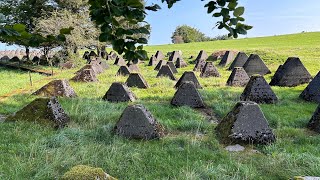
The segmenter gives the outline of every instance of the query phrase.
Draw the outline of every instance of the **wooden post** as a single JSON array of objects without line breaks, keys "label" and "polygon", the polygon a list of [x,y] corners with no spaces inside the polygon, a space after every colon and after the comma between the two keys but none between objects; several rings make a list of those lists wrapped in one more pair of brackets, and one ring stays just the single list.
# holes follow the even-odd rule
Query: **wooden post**
[{"label": "wooden post", "polygon": [[32,79],[30,71],[28,71],[30,83],[31,86],[33,86],[32,81]]}]

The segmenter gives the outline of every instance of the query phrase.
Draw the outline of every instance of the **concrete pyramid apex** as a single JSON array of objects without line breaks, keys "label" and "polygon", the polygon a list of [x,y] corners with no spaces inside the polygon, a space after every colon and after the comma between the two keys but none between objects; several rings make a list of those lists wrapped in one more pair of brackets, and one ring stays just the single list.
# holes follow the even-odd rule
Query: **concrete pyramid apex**
[{"label": "concrete pyramid apex", "polygon": [[75,76],[71,79],[72,81],[81,82],[97,82],[98,80],[96,76],[96,75],[92,69],[84,69],[82,70],[75,75],[77,76]]},{"label": "concrete pyramid apex", "polygon": [[86,69],[91,69],[95,74],[99,74],[103,72],[103,69],[95,64],[94,65],[92,64],[87,64],[84,66],[74,74],[77,74],[81,72]]},{"label": "concrete pyramid apex", "polygon": [[127,85],[118,82],[114,82],[110,87],[103,98],[103,100],[105,100],[111,102],[127,102],[132,101],[132,102],[136,100],[135,95],[130,90]]},{"label": "concrete pyramid apex", "polygon": [[320,103],[320,70],[317,75],[314,78],[304,90],[300,95],[300,97],[307,101],[311,101],[315,102]]},{"label": "concrete pyramid apex", "polygon": [[308,71],[304,66],[298,57],[289,57],[285,63],[281,66],[279,66],[279,67],[272,79],[270,83],[271,86],[294,87],[302,84],[309,83],[312,79],[312,77]]},{"label": "concrete pyramid apex", "polygon": [[175,62],[177,59],[178,58],[182,56],[180,55],[179,51],[173,51],[170,56],[169,59],[169,61]]},{"label": "concrete pyramid apex", "polygon": [[156,57],[152,55],[149,61],[148,66],[153,66],[157,64],[157,60],[158,61]]},{"label": "concrete pyramid apex", "polygon": [[239,52],[234,60],[228,69],[229,70],[233,70],[233,68],[238,67],[243,67],[246,62],[248,58],[247,54],[243,52]]},{"label": "concrete pyramid apex", "polygon": [[178,72],[173,62],[172,61],[168,61],[167,64],[167,66],[168,64],[171,70],[174,74],[177,73],[178,73]]},{"label": "concrete pyramid apex", "polygon": [[138,66],[138,64],[133,64],[133,63],[128,66],[128,67],[131,73],[132,72],[140,72],[140,70]]},{"label": "concrete pyramid apex", "polygon": [[175,65],[176,68],[183,68],[188,66],[188,64],[182,59],[184,58],[179,57],[181,58],[177,58]]},{"label": "concrete pyramid apex", "polygon": [[53,80],[35,92],[34,91],[33,95],[37,95],[49,97],[55,96],[66,97],[77,97],[77,96],[73,88],[72,88],[67,80]]},{"label": "concrete pyramid apex", "polygon": [[129,69],[126,65],[124,66],[120,66],[120,67],[116,75],[117,76],[121,76],[119,75],[124,76],[130,75],[130,73],[131,73]]},{"label": "concrete pyramid apex", "polygon": [[168,66],[170,65],[165,65],[161,66],[161,67],[156,77],[158,78],[161,77],[168,77],[172,80],[176,80],[176,79],[170,67]]},{"label": "concrete pyramid apex", "polygon": [[243,102],[238,102],[234,108],[223,118],[216,128],[216,133],[217,135],[223,143],[238,143],[253,144],[251,143],[258,144],[269,144],[275,142],[276,138],[265,117],[258,104],[254,102],[247,101]]},{"label": "concrete pyramid apex", "polygon": [[96,52],[92,51],[89,53],[89,57],[93,56],[96,57],[98,56]]},{"label": "concrete pyramid apex", "polygon": [[118,57],[122,58],[122,57],[117,55],[117,53],[113,51],[112,50],[109,54],[109,55],[111,58],[112,59],[116,59]]},{"label": "concrete pyramid apex", "polygon": [[196,64],[193,70],[194,71],[200,71],[200,73],[203,69],[206,63],[206,61],[202,59],[200,59]]},{"label": "concrete pyramid apex", "polygon": [[133,106],[128,106],[123,112],[121,116],[114,129],[115,133],[126,138],[133,139],[141,139],[145,140],[158,139],[164,136],[164,130],[163,128],[157,121],[153,116],[150,111],[149,111],[142,105],[131,105]]},{"label": "concrete pyramid apex", "polygon": [[204,78],[209,77],[220,77],[220,74],[218,70],[214,65],[213,62],[206,62],[206,64],[202,70],[200,76],[200,77]]},{"label": "concrete pyramid apex", "polygon": [[92,59],[89,63],[89,65],[92,65],[92,69],[93,69],[95,73],[99,74],[104,72],[104,68],[102,67],[100,63],[101,61],[97,59],[93,60]]},{"label": "concrete pyramid apex", "polygon": [[200,59],[205,60],[209,59],[208,58],[208,56],[206,52],[207,51],[201,50],[198,55],[195,61],[197,63]]},{"label": "concrete pyramid apex", "polygon": [[14,114],[14,115],[7,118],[6,121],[19,121],[36,122],[42,124],[47,125],[54,128],[61,128],[67,125],[67,124],[70,120],[70,119],[63,109],[59,103],[57,98],[56,97],[53,97],[49,98],[40,98],[36,99],[26,106]]},{"label": "concrete pyramid apex", "polygon": [[185,82],[189,81],[193,82],[196,88],[198,89],[202,89],[202,87],[199,82],[194,72],[192,71],[185,71],[184,73],[178,81],[174,87],[176,88],[180,88],[178,87],[180,86]]},{"label": "concrete pyramid apex", "polygon": [[234,61],[235,54],[233,53],[235,52],[230,51],[226,51],[226,52],[223,57],[219,64],[219,66],[225,67],[226,66]]},{"label": "concrete pyramid apex", "polygon": [[11,59],[6,55],[2,57],[1,57],[0,61],[9,61]]},{"label": "concrete pyramid apex", "polygon": [[154,58],[155,56],[156,60],[163,60],[165,57],[166,56],[162,53],[163,52],[158,50],[155,55]]},{"label": "concrete pyramid apex", "polygon": [[15,56],[11,58],[10,61],[11,62],[19,62],[20,61],[19,57]]},{"label": "concrete pyramid apex", "polygon": [[185,81],[187,82],[183,82],[178,88],[172,100],[171,99],[171,104],[175,106],[188,106],[194,108],[201,108],[205,107],[204,103],[200,94],[196,88],[196,87],[192,81]]},{"label": "concrete pyramid apex", "polygon": [[276,103],[278,100],[277,96],[275,94],[268,83],[266,81],[263,76],[259,75],[253,75],[251,77],[240,98],[240,100],[245,101],[251,101],[261,104],[259,103],[264,103],[269,104]]},{"label": "concrete pyramid apex", "polygon": [[235,67],[232,72],[227,81],[226,85],[228,86],[232,86],[243,87],[247,85],[250,79],[250,78],[247,74],[245,70],[241,67]]},{"label": "concrete pyramid apex", "polygon": [[154,70],[159,71],[161,67],[161,66],[166,65],[167,61],[163,60],[160,60],[156,66]]},{"label": "concrete pyramid apex", "polygon": [[126,82],[127,86],[130,87],[144,88],[145,89],[149,88],[149,86],[145,79],[143,77],[140,73],[131,73],[128,78]]},{"label": "concrete pyramid apex", "polygon": [[318,133],[320,133],[320,105],[319,105],[313,115],[311,119],[308,124],[308,128]]},{"label": "concrete pyramid apex", "polygon": [[126,61],[120,56],[118,56],[114,59],[116,59],[114,63],[114,65],[123,66],[127,65],[126,64]]},{"label": "concrete pyramid apex", "polygon": [[255,74],[259,74],[263,76],[264,75],[272,73],[262,60],[259,56],[260,55],[252,54],[251,54],[247,60],[243,67],[249,76],[251,76]]}]

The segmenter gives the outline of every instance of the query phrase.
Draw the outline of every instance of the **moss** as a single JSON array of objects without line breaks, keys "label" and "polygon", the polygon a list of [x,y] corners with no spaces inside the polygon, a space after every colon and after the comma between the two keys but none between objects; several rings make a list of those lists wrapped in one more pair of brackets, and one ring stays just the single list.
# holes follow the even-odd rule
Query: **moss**
[{"label": "moss", "polygon": [[64,180],[94,180],[98,179],[103,180],[116,180],[116,179],[110,176],[103,171],[104,170],[100,168],[96,168],[84,165],[77,165],[79,166],[75,166],[63,175],[61,179]]}]

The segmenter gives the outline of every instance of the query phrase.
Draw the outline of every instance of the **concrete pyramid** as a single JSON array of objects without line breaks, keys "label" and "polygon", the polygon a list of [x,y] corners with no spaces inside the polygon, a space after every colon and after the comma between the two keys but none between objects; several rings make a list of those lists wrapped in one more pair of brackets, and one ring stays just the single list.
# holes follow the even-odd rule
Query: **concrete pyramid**
[{"label": "concrete pyramid", "polygon": [[216,128],[216,133],[219,138],[223,143],[227,144],[231,143],[233,144],[237,143],[244,144],[242,143],[250,144],[254,143],[255,144],[269,144],[275,142],[276,138],[265,117],[258,104],[254,102],[246,101],[244,102],[238,102],[234,108],[223,118]]},{"label": "concrete pyramid", "polygon": [[127,86],[130,87],[144,88],[145,89],[149,88],[149,86],[145,79],[143,77],[140,73],[131,73],[128,78],[126,82]]},{"label": "concrete pyramid", "polygon": [[234,86],[243,87],[247,85],[250,79],[250,78],[247,74],[245,70],[241,67],[235,67],[232,72],[227,81],[226,85],[229,86]]},{"label": "concrete pyramid", "polygon": [[127,65],[126,64],[126,62],[121,56],[117,56],[119,57],[116,57],[116,59],[114,63],[114,65],[123,66]]},{"label": "concrete pyramid", "polygon": [[157,61],[162,60],[166,57],[164,55],[161,51],[157,51],[154,57],[155,57]]},{"label": "concrete pyramid", "polygon": [[74,81],[79,82],[97,82],[98,80],[96,76],[96,75],[92,69],[84,69],[80,71],[70,80]]},{"label": "concrete pyramid", "polygon": [[49,98],[40,98],[36,99],[26,106],[14,114],[14,115],[7,118],[6,121],[19,121],[36,122],[42,124],[47,125],[54,128],[62,128],[67,125],[67,124],[70,120],[70,119],[63,109],[59,103],[57,98],[56,97],[53,97]]},{"label": "concrete pyramid", "polygon": [[165,65],[166,65],[167,62],[164,60],[160,60],[156,66],[154,70],[159,71],[162,66]]},{"label": "concrete pyramid", "polygon": [[181,57],[179,51],[173,51],[170,56],[169,59],[169,61],[176,62],[177,58]]},{"label": "concrete pyramid", "polygon": [[97,52],[92,51],[89,53],[89,57],[93,57],[91,56],[96,57],[99,56],[95,53]]},{"label": "concrete pyramid", "polygon": [[109,53],[109,57],[110,56],[112,60],[114,60],[118,57],[119,57],[116,52],[112,51]]},{"label": "concrete pyramid", "polygon": [[200,76],[200,77],[204,78],[209,77],[220,77],[220,73],[219,73],[217,68],[214,66],[213,62],[206,62],[206,64],[202,70]]},{"label": "concrete pyramid", "polygon": [[172,100],[171,99],[171,104],[175,106],[188,106],[194,108],[201,108],[205,107],[204,103],[201,96],[196,87],[192,81],[186,81],[181,84],[177,90]]},{"label": "concrete pyramid", "polygon": [[188,66],[188,64],[180,57],[181,58],[177,58],[175,65],[176,68],[183,68]]},{"label": "concrete pyramid", "polygon": [[246,62],[243,67],[249,76],[251,76],[255,74],[266,75],[266,74],[270,74],[271,72],[259,56],[255,54],[251,54]]},{"label": "concrete pyramid", "polygon": [[105,67],[104,68],[101,64],[102,62],[98,59],[94,59],[96,60],[92,60],[88,63],[93,67],[95,72],[98,74],[103,73],[105,69],[108,69],[109,68],[108,65]]},{"label": "concrete pyramid", "polygon": [[308,71],[304,66],[298,57],[291,57],[287,59],[287,60],[283,65],[279,67],[272,79],[270,83],[271,86],[294,87],[302,84],[309,83],[312,79],[312,77]]},{"label": "concrete pyramid", "polygon": [[128,67],[126,66],[120,66],[120,67],[116,75],[119,76],[119,75],[124,76],[130,75],[131,72],[130,71]]},{"label": "concrete pyramid", "polygon": [[319,105],[313,115],[311,119],[308,124],[308,128],[318,133],[320,133],[320,105]]},{"label": "concrete pyramid", "polygon": [[266,81],[263,76],[259,75],[253,75],[251,77],[240,98],[240,100],[245,101],[251,101],[261,104],[259,103],[264,103],[269,104],[276,103],[278,100],[277,96],[275,94],[268,83]]},{"label": "concrete pyramid", "polygon": [[89,60],[89,56],[90,52],[89,51],[85,51],[85,52],[82,57],[83,59],[88,60]]},{"label": "concrete pyramid", "polygon": [[208,56],[206,52],[207,51],[201,50],[198,55],[195,61],[196,64],[200,59],[204,60],[207,60],[208,58]]},{"label": "concrete pyramid", "polygon": [[77,75],[80,71],[81,72],[86,69],[91,69],[95,74],[99,74],[103,72],[103,71],[102,67],[98,66],[96,65],[98,64],[88,64],[86,65],[76,72]]},{"label": "concrete pyramid", "polygon": [[34,91],[33,95],[37,95],[50,97],[54,96],[67,97],[77,97],[77,96],[73,88],[72,88],[67,80],[53,80],[35,92]]},{"label": "concrete pyramid", "polygon": [[133,64],[133,63],[128,66],[128,67],[131,73],[132,72],[140,72],[140,70],[138,66],[138,64]]},{"label": "concrete pyramid", "polygon": [[21,60],[16,56],[15,56],[9,60],[11,61],[9,62],[19,62]]},{"label": "concrete pyramid", "polygon": [[203,69],[206,63],[206,61],[202,59],[200,59],[196,64],[193,70],[194,71],[200,71],[200,73]]},{"label": "concrete pyramid", "polygon": [[163,128],[157,121],[153,116],[150,111],[149,111],[142,105],[133,105],[127,107],[122,114],[114,129],[115,133],[126,138],[135,139],[144,139],[142,140],[158,139],[164,136],[164,130]]},{"label": "concrete pyramid", "polygon": [[9,61],[11,59],[6,55],[2,57],[1,57],[0,61]]},{"label": "concrete pyramid", "polygon": [[226,66],[234,61],[234,56],[235,56],[233,52],[229,51],[226,51],[226,52],[223,57],[219,64],[219,66],[225,67]]},{"label": "concrete pyramid", "polygon": [[168,66],[170,65],[165,65],[161,66],[161,67],[156,77],[158,78],[161,77],[168,77],[172,80],[176,80],[176,79],[170,67]]},{"label": "concrete pyramid", "polygon": [[118,82],[114,82],[110,87],[103,98],[103,100],[105,100],[111,102],[122,102],[135,101],[135,96],[126,85]]},{"label": "concrete pyramid", "polygon": [[167,66],[168,64],[171,70],[174,74],[177,73],[178,73],[178,72],[173,62],[172,61],[168,61],[167,64]]},{"label": "concrete pyramid", "polygon": [[181,87],[179,86],[181,85],[185,82],[189,81],[193,82],[196,88],[198,89],[202,89],[202,87],[199,82],[194,72],[190,71],[185,71],[184,73],[178,81],[174,87],[177,88]]},{"label": "concrete pyramid", "polygon": [[314,78],[304,90],[299,96],[307,101],[311,101],[315,102],[320,103],[320,70],[317,75]]},{"label": "concrete pyramid", "polygon": [[156,65],[157,61],[157,58],[156,57],[152,55],[149,61],[148,66],[152,66]]},{"label": "concrete pyramid", "polygon": [[228,69],[229,70],[233,70],[233,68],[238,67],[243,67],[246,62],[248,58],[248,56],[243,52],[239,52],[234,60]]}]

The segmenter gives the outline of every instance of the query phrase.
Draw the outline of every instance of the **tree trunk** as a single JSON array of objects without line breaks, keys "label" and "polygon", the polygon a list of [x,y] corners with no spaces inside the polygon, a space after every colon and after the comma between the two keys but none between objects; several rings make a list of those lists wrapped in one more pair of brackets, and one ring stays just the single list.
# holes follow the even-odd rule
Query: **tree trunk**
[{"label": "tree trunk", "polygon": [[30,50],[28,46],[26,46],[25,49],[26,49],[26,53],[27,61],[31,60],[30,59]]}]

